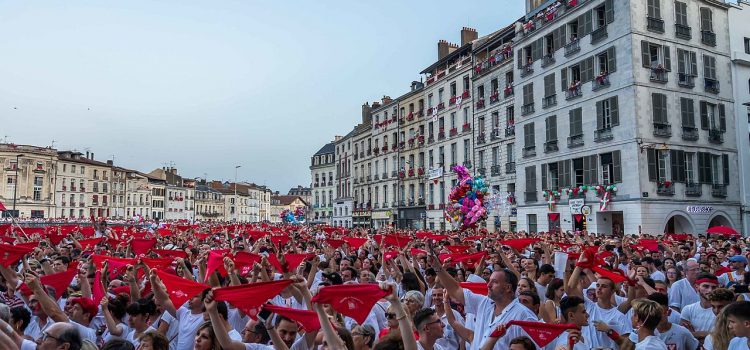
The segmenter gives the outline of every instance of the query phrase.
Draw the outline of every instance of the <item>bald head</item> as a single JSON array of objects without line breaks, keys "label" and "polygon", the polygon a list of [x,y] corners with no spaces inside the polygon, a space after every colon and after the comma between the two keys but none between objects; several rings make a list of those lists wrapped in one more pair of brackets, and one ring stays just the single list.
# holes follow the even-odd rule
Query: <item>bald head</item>
[{"label": "bald head", "polygon": [[685,271],[684,271],[686,279],[691,282],[692,285],[695,281],[697,276],[700,270],[700,266],[699,263],[691,259],[692,260],[688,260],[685,266]]}]

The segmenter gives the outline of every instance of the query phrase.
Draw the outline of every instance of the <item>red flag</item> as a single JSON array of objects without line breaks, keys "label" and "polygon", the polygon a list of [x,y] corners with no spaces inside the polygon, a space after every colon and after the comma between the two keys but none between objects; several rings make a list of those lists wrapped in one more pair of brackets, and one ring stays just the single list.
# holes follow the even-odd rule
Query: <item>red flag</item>
[{"label": "red flag", "polygon": [[179,250],[154,249],[151,249],[152,252],[157,254],[162,257],[185,258],[187,257],[187,253],[185,251]]},{"label": "red flag", "polygon": [[466,253],[473,247],[461,245],[457,245],[455,246],[445,246],[445,248],[452,252],[450,253],[457,254]]},{"label": "red flag", "polygon": [[204,280],[204,284],[215,271],[219,271],[219,274],[223,276],[227,275],[227,272],[223,265],[223,260],[229,250],[224,249],[222,250],[214,250],[210,251],[207,258],[206,269],[206,274]]},{"label": "red flag", "polygon": [[318,330],[321,328],[320,322],[317,313],[314,311],[302,310],[265,304],[263,308],[269,311],[285,317],[294,321],[306,332],[310,332]]},{"label": "red flag", "polygon": [[451,258],[451,263],[465,262],[471,264],[477,263],[487,254],[486,250],[481,252],[473,253],[451,254],[443,254],[439,255],[440,260],[445,260]]},{"label": "red flag", "polygon": [[440,235],[434,234],[436,235],[428,235],[427,238],[431,239],[437,242],[444,240],[449,238],[451,236],[445,235]]},{"label": "red flag", "polygon": [[281,267],[284,268],[283,272],[295,271],[298,266],[304,261],[314,258],[316,256],[313,254],[284,254],[283,256],[286,262],[286,266]]},{"label": "red flag", "polygon": [[209,288],[209,287],[203,284],[196,282],[156,269],[156,272],[158,276],[164,284],[169,297],[175,308],[179,308],[191,298]]},{"label": "red flag", "polygon": [[17,247],[31,248],[32,250],[40,245],[38,241],[35,241],[33,242],[15,243],[14,245]]},{"label": "red flag", "polygon": [[94,235],[95,234],[95,230],[94,227],[91,226],[81,227],[80,230],[81,234],[85,237],[90,237]]},{"label": "red flag", "polygon": [[47,236],[53,246],[55,246],[59,245],[62,240],[67,237],[67,234],[51,234]]},{"label": "red flag", "polygon": [[[67,289],[78,272],[77,266],[77,262],[71,262],[67,270],[65,271],[53,274],[41,276],[39,280],[42,285],[52,287],[55,292],[55,299],[59,299]],[[24,282],[19,289],[23,294],[30,295],[32,292]]]},{"label": "red flag", "polygon": [[247,314],[252,314],[258,308],[264,304],[270,299],[281,293],[285,288],[294,282],[290,280],[277,280],[279,281],[260,282],[220,288],[214,290],[213,294],[216,301],[225,301],[233,305]]},{"label": "red flag", "polygon": [[319,303],[330,304],[333,309],[346,316],[349,316],[360,324],[363,324],[375,303],[379,300],[392,292],[382,290],[378,285],[370,284],[351,284],[349,285],[335,285],[322,287],[317,295],[312,298],[312,302]]},{"label": "red flag", "polygon": [[514,320],[506,324],[509,326],[516,325],[521,327],[532,339],[539,347],[543,348],[554,340],[565,331],[569,329],[578,329],[580,328],[573,324],[550,324],[542,322],[520,321]]},{"label": "red flag", "polygon": [[657,252],[658,250],[658,241],[655,239],[640,239],[638,243],[638,245],[642,246],[645,249],[647,249],[652,252]]},{"label": "red flag", "polygon": [[92,248],[97,245],[105,238],[102,237],[98,237],[100,238],[84,239],[77,241],[81,244],[82,250],[88,250],[86,249]]},{"label": "red flag", "polygon": [[0,211],[7,211],[6,207],[5,207],[1,201],[0,202]]},{"label": "red flag", "polygon": [[427,251],[420,249],[416,248],[412,248],[411,247],[410,252],[413,257],[417,257],[420,253],[421,254],[427,255]]},{"label": "red flag", "polygon": [[166,270],[170,268],[174,260],[173,258],[149,258],[143,257],[145,258],[141,258],[141,261],[150,268],[153,269]]},{"label": "red flag", "polygon": [[363,244],[367,242],[368,239],[364,238],[352,237],[344,237],[343,240],[348,244],[349,248],[355,250],[360,248]]},{"label": "red flag", "polygon": [[489,294],[488,293],[488,285],[487,283],[479,282],[461,282],[460,285],[462,288],[467,289],[476,294],[485,295]]},{"label": "red flag", "polygon": [[540,238],[522,238],[520,239],[516,239],[500,241],[500,244],[508,246],[515,249],[520,252],[530,245],[540,241]]},{"label": "red flag", "polygon": [[276,246],[283,246],[287,244],[291,239],[289,236],[271,236],[270,238],[272,243]]},{"label": "red flag", "polygon": [[102,269],[104,260],[108,262],[109,280],[117,278],[121,274],[125,273],[127,265],[136,265],[137,261],[136,259],[128,258],[119,258],[107,256],[99,255],[92,255],[92,261],[94,265],[98,269]]},{"label": "red flag", "polygon": [[0,265],[7,267],[15,263],[23,257],[23,256],[32,252],[34,248],[25,247],[6,244],[0,244]]},{"label": "red flag", "polygon": [[100,302],[102,298],[106,296],[106,292],[103,288],[101,281],[101,271],[96,271],[95,274],[95,279],[94,284],[92,287],[92,295],[93,299],[96,303]]},{"label": "red flag", "polygon": [[235,268],[239,270],[241,275],[246,275],[251,272],[255,263],[261,263],[262,257],[256,254],[240,251],[235,254],[232,258],[235,264]]},{"label": "red flag", "polygon": [[607,278],[611,280],[615,283],[627,282],[632,285],[633,283],[629,278],[620,273],[596,266],[592,267],[591,266],[591,270],[597,273],[602,277]]},{"label": "red flag", "polygon": [[326,241],[332,248],[337,249],[345,243],[346,243],[346,241],[338,239],[326,239]]},{"label": "red flag", "polygon": [[400,253],[399,251],[385,251],[387,252],[383,252],[383,259],[385,260],[389,260],[396,259]]},{"label": "red flag", "polygon": [[375,235],[374,238],[377,243],[383,242],[383,246],[395,246],[401,249],[407,245],[413,240],[410,236],[388,235]]},{"label": "red flag", "polygon": [[130,241],[132,251],[137,255],[141,255],[146,254],[149,250],[155,246],[157,242],[156,239],[145,239],[137,238]]}]

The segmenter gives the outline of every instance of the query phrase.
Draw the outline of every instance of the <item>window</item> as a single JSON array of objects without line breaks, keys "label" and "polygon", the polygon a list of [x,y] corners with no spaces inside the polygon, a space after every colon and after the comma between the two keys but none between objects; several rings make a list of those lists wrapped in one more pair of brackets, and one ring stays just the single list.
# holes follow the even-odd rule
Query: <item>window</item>
[{"label": "window", "polygon": [[524,125],[524,147],[528,149],[534,148],[535,146],[534,124],[533,122]]},{"label": "window", "polygon": [[[534,199],[537,191],[536,182],[536,170],[535,166],[529,166],[525,168],[526,187],[525,191],[527,195],[533,193]],[[527,201],[529,201],[528,199],[527,197]]]},{"label": "window", "polygon": [[469,162],[471,159],[471,149],[470,144],[471,140],[469,139],[464,139],[463,146],[464,162]]},{"label": "window", "polygon": [[652,96],[653,122],[656,124],[668,125],[667,106],[667,99],[666,95],[658,93],[653,93]]},{"label": "window", "polygon": [[648,173],[650,181],[657,182],[672,181],[669,173],[670,169],[669,156],[669,151],[667,150],[648,149],[647,153]]},{"label": "window", "polygon": [[454,81],[455,82],[451,82],[450,85],[449,90],[450,88],[450,96],[453,97],[457,95],[457,91],[456,82]]},{"label": "window", "polygon": [[428,108],[433,108],[433,94],[429,94],[428,97]]},{"label": "window", "polygon": [[484,166],[485,156],[485,152],[484,150],[480,150],[478,153],[478,158],[479,168],[483,169],[485,165]]},{"label": "window", "polygon": [[600,101],[596,102],[597,116],[597,130],[609,129],[614,126],[619,125],[618,98],[616,95],[607,99]]},{"label": "window", "polygon": [[607,22],[606,15],[607,10],[605,4],[594,9],[594,17],[595,29],[600,28],[606,26]]},{"label": "window", "polygon": [[512,70],[511,72],[506,72],[505,78],[506,84],[506,86],[512,86],[514,82],[514,78]]},{"label": "window", "polygon": [[700,8],[701,22],[701,30],[704,31],[709,32],[713,32],[713,25],[712,12],[709,8],[703,7]]},{"label": "window", "polygon": [[493,147],[492,150],[492,166],[494,167],[498,166],[499,162],[499,147]]},{"label": "window", "polygon": [[553,73],[544,77],[544,97],[549,97],[553,95],[555,95],[555,88],[554,90],[555,82],[555,74]]},{"label": "window", "polygon": [[566,27],[567,27],[567,34],[569,41],[573,41],[578,39],[579,35],[578,30],[579,26],[579,22],[577,18],[576,20],[569,22]]},{"label": "window", "polygon": [[438,91],[438,104],[443,103],[444,88],[440,88]]},{"label": "window", "polygon": [[744,45],[745,53],[750,54],[750,38],[745,37],[744,40]]},{"label": "window", "polygon": [[477,90],[477,94],[479,98],[484,98],[485,93],[483,85],[478,85]]},{"label": "window", "polygon": [[454,112],[453,111],[450,115],[450,121],[451,129],[456,128],[456,113]]},{"label": "window", "polygon": [[523,104],[526,105],[533,104],[534,100],[533,91],[533,83],[530,83],[523,86]]},{"label": "window", "polygon": [[514,162],[514,144],[512,143],[510,143],[506,145],[506,158],[508,163],[510,163]]},{"label": "window", "polygon": [[694,100],[687,98],[680,98],[681,112],[682,127],[692,128],[696,127],[695,126],[694,105]]},{"label": "window", "polygon": [[451,149],[451,164],[457,164],[457,145],[454,141],[454,143],[451,143],[450,147]]},{"label": "window", "polygon": [[697,66],[696,53],[694,52],[681,49],[677,49],[678,61],[678,75],[679,83],[683,84],[687,83],[690,79],[690,77],[694,77],[698,75]]},{"label": "window", "polygon": [[701,129],[706,130],[717,130],[722,132],[726,131],[726,123],[725,108],[723,104],[715,104],[704,101],[700,101],[701,125]]},{"label": "window", "polygon": [[707,79],[716,79],[716,61],[715,57],[705,55],[703,56],[704,68],[704,77]]},{"label": "window", "polygon": [[604,184],[608,184],[619,183],[622,181],[621,166],[621,156],[620,151],[613,151],[615,152],[605,153],[600,155],[601,172],[601,176],[600,183]]},{"label": "window", "polygon": [[688,25],[687,11],[687,7],[686,3],[678,1],[676,1],[675,4],[675,21],[677,25],[686,26]]},{"label": "window", "polygon": [[647,16],[651,18],[659,19],[661,18],[660,7],[660,1],[662,0],[648,0],[647,3]]},{"label": "window", "polygon": [[641,41],[642,55],[642,65],[647,68],[661,68],[667,71],[671,71],[671,60],[669,47],[644,41]]},{"label": "window", "polygon": [[574,109],[569,112],[570,130],[570,136],[573,137],[578,136],[583,134],[582,121],[582,110],[579,106],[579,108]]},{"label": "window", "polygon": [[527,214],[528,227],[528,231],[529,233],[538,231],[537,230],[537,215],[535,214]]},{"label": "window", "polygon": [[548,142],[557,141],[557,125],[556,116],[551,116],[546,118],[545,122],[546,140]]},{"label": "window", "polygon": [[584,173],[583,159],[585,158],[577,158],[572,160],[573,166],[574,185],[577,187],[584,185]]}]

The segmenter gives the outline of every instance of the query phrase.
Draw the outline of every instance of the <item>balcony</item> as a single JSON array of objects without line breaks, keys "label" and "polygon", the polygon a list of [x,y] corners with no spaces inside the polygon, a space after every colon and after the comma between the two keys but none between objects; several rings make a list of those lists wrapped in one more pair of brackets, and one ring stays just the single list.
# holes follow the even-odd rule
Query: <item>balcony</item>
[{"label": "balcony", "polygon": [[691,31],[691,27],[685,25],[679,24],[675,24],[675,36],[678,38],[686,40],[690,40],[692,38]]},{"label": "balcony", "polygon": [[434,135],[430,135],[428,138],[428,144],[434,143],[435,141]]},{"label": "balcony", "polygon": [[665,181],[657,183],[657,195],[660,195],[671,196],[675,194],[674,184],[668,181]]},{"label": "balcony", "polygon": [[605,88],[610,86],[610,82],[607,73],[603,73],[599,75],[592,81],[592,91],[597,91]]},{"label": "balcony", "polygon": [[359,180],[356,178],[354,178],[353,183],[356,184],[354,185],[359,184]]},{"label": "balcony", "polygon": [[659,18],[647,17],[647,30],[658,33],[664,33],[665,29],[664,21],[663,20]]},{"label": "balcony", "polygon": [[685,196],[696,197],[700,197],[702,194],[702,185],[697,183],[686,183],[685,194]]},{"label": "balcony", "polygon": [[397,177],[399,174],[400,173],[394,170],[391,173],[391,177]]},{"label": "balcony", "polygon": [[379,209],[380,207],[379,203],[375,202],[373,206],[373,209]]},{"label": "balcony", "polygon": [[498,129],[493,129],[491,135],[491,139],[492,141],[500,139],[500,133]]},{"label": "balcony", "polygon": [[608,141],[613,139],[613,135],[612,130],[610,127],[606,128],[595,130],[594,141],[597,142],[601,142]]},{"label": "balcony", "polygon": [[697,128],[693,127],[682,127],[682,139],[686,141],[697,141],[699,138],[699,132]]},{"label": "balcony", "polygon": [[445,109],[445,104],[444,102],[440,102],[437,107],[438,111],[440,111]]},{"label": "balcony", "polygon": [[505,136],[507,137],[514,136],[515,134],[515,125],[513,124],[506,126],[505,131]]},{"label": "balcony", "polygon": [[494,91],[490,96],[490,104],[495,104],[493,103],[499,102],[499,95],[500,95],[498,91]]},{"label": "balcony", "polygon": [[522,67],[521,68],[520,78],[524,78],[534,73],[533,65],[533,61],[532,63],[528,63],[528,64]]},{"label": "balcony", "polygon": [[504,90],[504,97],[507,98],[514,95],[514,89],[512,85],[508,85],[510,86],[506,86]]},{"label": "balcony", "polygon": [[433,210],[435,209],[435,205],[433,204],[429,204],[428,206],[428,210]]},{"label": "balcony", "polygon": [[592,45],[597,43],[607,38],[608,37],[607,26],[605,25],[606,26],[602,26],[591,32],[591,43]]},{"label": "balcony", "polygon": [[694,88],[695,84],[694,82],[695,78],[693,75],[684,73],[678,73],[678,86],[685,88],[690,88],[690,89]]},{"label": "balcony", "polygon": [[584,145],[583,133],[578,135],[576,135],[568,137],[568,148],[574,148],[579,147]]},{"label": "balcony", "polygon": [[556,140],[551,140],[544,143],[544,152],[547,153],[556,152],[559,150],[558,145],[558,141]]},{"label": "balcony", "polygon": [[500,174],[500,166],[498,165],[492,165],[491,168],[491,176],[499,176]]},{"label": "balcony", "polygon": [[481,144],[479,145],[486,143],[485,136],[485,134],[484,133],[480,133],[477,137],[477,144]]},{"label": "balcony", "polygon": [[376,173],[373,177],[374,181],[376,181],[380,180],[378,173],[377,175]]},{"label": "balcony", "polygon": [[578,39],[575,39],[565,45],[565,52],[563,56],[568,57],[580,51],[580,43]]},{"label": "balcony", "polygon": [[480,175],[484,176],[486,173],[486,168],[482,167],[478,168],[477,167],[477,171]]},{"label": "balcony", "polygon": [[367,182],[368,182],[372,181],[372,177],[373,176],[369,175],[367,177]]},{"label": "balcony", "polygon": [[554,53],[550,53],[542,57],[541,67],[544,68],[545,68],[554,64],[555,62]]},{"label": "balcony", "polygon": [[471,125],[468,123],[464,124],[463,124],[462,128],[462,132],[466,132],[471,131]]},{"label": "balcony", "polygon": [[485,107],[485,102],[484,98],[480,97],[478,101],[476,103],[476,107],[477,109],[481,109]]},{"label": "balcony", "polygon": [[526,104],[521,107],[521,114],[524,116],[535,113],[534,102],[532,102],[527,104]]},{"label": "balcony", "polygon": [[508,174],[514,174],[515,172],[515,162],[508,162],[506,163],[505,164],[505,173]]},{"label": "balcony", "polygon": [[364,158],[365,157],[365,153],[364,152],[360,152],[359,155],[360,158]]},{"label": "balcony", "polygon": [[543,98],[543,108],[545,108],[545,109],[556,105],[557,103],[556,98],[556,94],[552,94],[554,95],[547,96]]},{"label": "balcony", "polygon": [[580,83],[574,83],[574,84],[570,86],[566,92],[566,100],[572,100],[578,98],[582,96],[582,92],[581,85]]},{"label": "balcony", "polygon": [[535,146],[526,146],[528,147],[524,147],[522,153],[523,153],[523,157],[526,158],[536,156],[536,153]]},{"label": "balcony", "polygon": [[531,192],[526,192],[524,193],[525,197],[525,202],[528,203],[538,202],[537,196],[537,192],[535,191]]},{"label": "balcony", "polygon": [[711,93],[718,94],[720,90],[720,85],[719,81],[715,79],[705,78],[704,81],[704,85],[705,91]]},{"label": "balcony", "polygon": [[668,81],[668,72],[661,64],[657,66],[652,68],[651,67],[650,77],[650,81],[658,83],[667,83]]},{"label": "balcony", "polygon": [[449,99],[449,106],[452,106],[456,104],[457,98],[456,96],[451,96]]},{"label": "balcony", "polygon": [[369,156],[372,154],[372,150],[371,149],[367,149],[366,153],[368,157]]},{"label": "balcony", "polygon": [[383,172],[381,176],[381,178],[385,180],[386,179],[388,178],[388,174],[387,172]]},{"label": "balcony", "polygon": [[458,129],[454,127],[449,130],[449,133],[450,137],[453,137],[458,135]]},{"label": "balcony", "polygon": [[723,138],[724,132],[720,130],[716,129],[713,129],[709,130],[709,135],[708,139],[710,143],[718,144],[722,144],[724,142]]},{"label": "balcony", "polygon": [[445,132],[441,130],[440,132],[439,130],[438,136],[438,140],[444,140],[446,136],[445,137]]},{"label": "balcony", "polygon": [[398,144],[398,148],[401,149],[403,149],[405,147],[405,143],[404,141],[400,141]]},{"label": "balcony", "polygon": [[80,187],[80,192],[85,192],[85,187]]},{"label": "balcony", "polygon": [[654,131],[654,136],[659,137],[671,137],[672,134],[671,129],[671,124],[667,123],[653,123]]},{"label": "balcony", "polygon": [[724,198],[727,197],[727,185],[723,184],[713,184],[712,187],[712,196]]},{"label": "balcony", "polygon": [[67,190],[66,186],[63,185],[62,187],[62,191],[66,191]]},{"label": "balcony", "polygon": [[703,44],[710,46],[716,46],[716,34],[710,31],[701,30],[701,40]]}]

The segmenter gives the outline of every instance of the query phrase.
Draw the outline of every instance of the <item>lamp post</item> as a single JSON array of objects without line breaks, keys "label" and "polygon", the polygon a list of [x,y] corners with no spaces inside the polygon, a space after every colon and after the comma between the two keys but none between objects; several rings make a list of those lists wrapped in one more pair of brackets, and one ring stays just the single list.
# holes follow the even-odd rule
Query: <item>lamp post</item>
[{"label": "lamp post", "polygon": [[18,177],[18,173],[20,169],[19,165],[20,161],[19,158],[25,155],[23,154],[20,154],[16,155],[16,166],[15,173],[16,171],[13,199],[13,217],[18,217],[18,214],[16,210],[17,193],[17,189],[19,185]]},{"label": "lamp post", "polygon": [[239,201],[237,195],[237,180],[238,170],[241,166],[236,164],[235,168],[235,172],[234,191],[235,208],[234,219],[236,223],[238,221],[238,217]]}]

